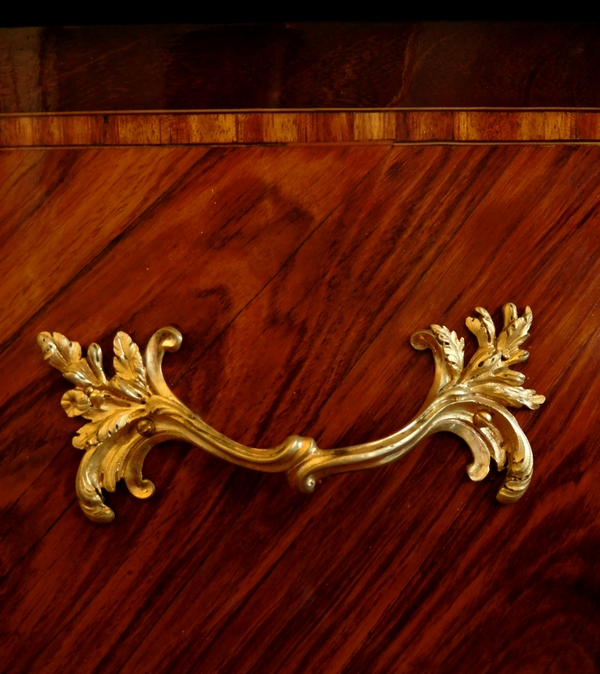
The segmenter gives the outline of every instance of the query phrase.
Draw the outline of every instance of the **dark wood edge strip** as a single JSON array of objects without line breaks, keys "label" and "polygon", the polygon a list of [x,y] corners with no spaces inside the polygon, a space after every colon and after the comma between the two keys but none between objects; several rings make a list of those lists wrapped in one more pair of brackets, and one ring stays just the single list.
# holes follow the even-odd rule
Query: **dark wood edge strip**
[{"label": "dark wood edge strip", "polygon": [[172,115],[229,114],[239,114],[262,113],[274,114],[285,113],[357,113],[384,112],[388,113],[409,112],[510,112],[518,113],[533,112],[600,112],[600,107],[568,106],[529,106],[525,107],[513,106],[461,106],[457,107],[447,106],[399,106],[397,107],[363,107],[359,108],[345,107],[310,107],[288,108],[277,107],[263,108],[256,107],[238,108],[221,108],[217,109],[207,108],[165,109],[132,109],[128,110],[102,109],[95,110],[42,112],[31,111],[13,112],[0,112],[0,119],[14,117],[58,117],[100,115],[138,115],[142,116],[153,115]]},{"label": "dark wood edge strip", "polygon": [[173,113],[116,113],[21,115],[0,116],[0,148],[31,147],[169,145],[327,143],[385,142],[401,143],[548,142],[594,142],[600,140],[600,111],[548,110],[408,110],[402,111],[381,109],[370,111],[268,111]]}]

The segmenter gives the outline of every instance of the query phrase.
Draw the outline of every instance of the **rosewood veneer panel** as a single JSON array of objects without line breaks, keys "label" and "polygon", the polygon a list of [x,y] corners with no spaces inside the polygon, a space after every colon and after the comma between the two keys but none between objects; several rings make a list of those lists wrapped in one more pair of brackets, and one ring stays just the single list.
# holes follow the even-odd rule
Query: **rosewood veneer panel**
[{"label": "rosewood veneer panel", "polygon": [[[595,146],[351,146],[116,148],[10,150],[0,153],[3,258],[0,488],[1,586],[0,648],[6,672],[101,671],[363,672],[368,671],[595,672],[600,664],[598,478],[597,447],[600,260],[599,149]],[[97,339],[108,355],[113,334],[122,327],[142,345],[156,328],[173,322],[184,332],[183,349],[165,360],[167,378],[179,396],[218,429],[246,443],[273,444],[292,432],[313,435],[324,447],[369,440],[397,430],[416,410],[429,387],[432,367],[428,356],[410,350],[411,332],[436,321],[465,334],[464,319],[477,304],[497,312],[506,300],[534,308],[528,382],[549,399],[537,413],[516,412],[533,445],[537,468],[530,490],[520,503],[501,507],[494,499],[497,475],[479,485],[466,479],[467,448],[452,437],[433,437],[400,462],[379,470],[328,478],[311,498],[292,493],[283,478],[237,469],[174,442],[150,452],[145,472],[158,486],[154,498],[139,502],[121,489],[110,498],[119,516],[110,527],[93,526],[79,511],[72,486],[80,454],[69,443],[76,426],[57,404],[66,384],[45,366],[34,340],[39,329],[59,330],[86,346]]]}]

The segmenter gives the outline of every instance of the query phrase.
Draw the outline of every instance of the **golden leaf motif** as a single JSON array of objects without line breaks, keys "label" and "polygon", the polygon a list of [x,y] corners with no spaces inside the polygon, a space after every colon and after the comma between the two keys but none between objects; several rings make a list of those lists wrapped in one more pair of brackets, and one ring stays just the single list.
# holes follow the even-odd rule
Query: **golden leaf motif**
[{"label": "golden leaf motif", "polygon": [[54,367],[60,370],[65,378],[78,387],[95,386],[101,384],[101,380],[93,371],[86,359],[81,357],[81,348],[79,343],[70,341],[62,334],[55,332],[51,334],[44,331],[38,337],[38,342],[44,353],[45,359]]},{"label": "golden leaf motif", "polygon": [[469,330],[477,337],[479,346],[482,347],[493,345],[495,340],[495,326],[489,312],[481,307],[476,307],[476,312],[480,314],[481,318],[470,317],[466,319],[466,324]]},{"label": "golden leaf motif", "polygon": [[132,494],[143,499],[153,494],[154,486],[142,476],[143,459],[151,447],[165,439],[179,437],[237,465],[270,472],[286,472],[290,484],[305,492],[312,492],[320,479],[333,473],[382,465],[401,457],[426,436],[439,431],[454,432],[468,442],[474,458],[467,471],[472,480],[481,480],[487,475],[492,457],[507,474],[497,497],[503,503],[518,501],[529,485],[533,470],[533,455],[527,438],[507,406],[536,408],[545,400],[532,389],[524,389],[525,375],[510,369],[511,364],[523,362],[529,354],[519,347],[528,337],[532,316],[528,307],[520,318],[514,305],[508,304],[503,308],[504,326],[498,337],[490,314],[480,307],[475,310],[479,316],[467,319],[467,327],[476,335],[479,347],[465,368],[464,363],[464,340],[444,326],[434,325],[413,335],[410,341],[415,348],[432,350],[436,374],[427,398],[416,418],[394,434],[377,441],[336,449],[320,449],[312,439],[292,435],[274,448],[262,449],[247,447],[219,433],[184,405],[167,386],[160,368],[164,352],[178,350],[182,335],[174,328],[166,327],[152,335],[143,359],[138,347],[126,333],[118,332],[114,341],[114,376],[108,381],[103,371],[101,347],[92,343],[86,358],[82,358],[80,345],[57,333],[40,333],[37,339],[47,360],[75,385],[60,401],[68,416],[81,416],[91,421],[80,428],[73,440],[74,446],[85,450],[76,481],[77,494],[83,513],[96,522],[111,522],[115,515],[104,501],[103,490],[114,491],[118,480],[123,479]]},{"label": "golden leaf motif", "polygon": [[464,359],[464,338],[458,338],[456,332],[450,331],[447,327],[434,324],[430,327],[437,341],[442,347],[445,361],[447,378],[451,384],[455,383],[462,372]]},{"label": "golden leaf motif", "polygon": [[123,332],[118,332],[113,343],[115,355],[113,361],[116,374],[111,381],[111,385],[126,396],[139,401],[146,400],[151,393],[148,388],[145,369],[139,348],[132,340],[130,336]]},{"label": "golden leaf motif", "polygon": [[476,309],[482,318],[467,318],[466,325],[477,337],[480,346],[470,361],[460,379],[460,383],[505,405],[516,407],[526,406],[535,410],[546,399],[532,390],[521,388],[526,378],[522,373],[510,370],[510,365],[525,361],[529,356],[528,352],[518,348],[528,337],[532,319],[531,309],[527,306],[520,318],[514,304],[508,303],[503,308],[504,326],[496,340],[494,327],[489,313],[480,307]]}]

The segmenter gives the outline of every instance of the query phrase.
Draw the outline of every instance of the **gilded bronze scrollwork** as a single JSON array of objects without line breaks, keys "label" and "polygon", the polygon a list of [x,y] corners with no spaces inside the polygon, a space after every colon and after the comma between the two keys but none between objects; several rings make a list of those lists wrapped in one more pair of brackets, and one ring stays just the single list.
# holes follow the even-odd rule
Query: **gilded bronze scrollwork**
[{"label": "gilded bronze scrollwork", "polygon": [[527,359],[528,352],[520,348],[528,336],[533,316],[528,306],[521,317],[512,303],[503,307],[504,325],[498,337],[489,312],[477,307],[478,316],[466,319],[467,328],[478,338],[478,350],[464,367],[464,340],[445,327],[434,325],[413,335],[410,342],[416,350],[431,349],[435,363],[434,382],[418,415],[401,430],[382,440],[338,449],[320,449],[312,438],[292,436],[270,450],[247,447],[217,432],[176,397],[165,382],[161,367],[165,351],[178,351],[183,337],[173,326],[161,329],[150,339],[143,358],[137,345],[122,331],[114,338],[114,376],[108,380],[103,368],[101,348],[93,343],[84,358],[79,344],[58,333],[41,332],[37,338],[46,360],[76,387],[63,395],[61,404],[68,416],[81,416],[89,420],[75,435],[72,445],[84,451],[76,479],[76,492],[83,512],[94,522],[111,522],[115,514],[105,502],[103,491],[115,492],[117,480],[123,479],[132,494],[143,499],[153,494],[155,486],[141,475],[145,456],[154,445],[168,439],[184,440],[234,464],[267,472],[286,472],[291,485],[303,492],[312,492],[320,479],[333,473],[376,467],[398,459],[428,435],[447,430],[466,440],[475,460],[467,467],[470,479],[480,481],[488,474],[492,457],[500,468],[508,471],[496,498],[505,504],[518,500],[529,486],[533,470],[533,456],[528,439],[507,406],[537,408],[546,398],[522,387],[526,377],[510,367]]}]

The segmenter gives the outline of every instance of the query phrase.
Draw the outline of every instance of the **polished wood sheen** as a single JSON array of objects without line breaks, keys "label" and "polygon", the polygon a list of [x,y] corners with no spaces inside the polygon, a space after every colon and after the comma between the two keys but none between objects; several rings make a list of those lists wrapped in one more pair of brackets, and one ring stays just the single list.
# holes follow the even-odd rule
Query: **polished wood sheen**
[{"label": "polished wood sheen", "polygon": [[176,145],[326,143],[473,143],[506,142],[520,143],[539,142],[597,142],[600,138],[600,112],[593,110],[381,110],[359,111],[349,110],[242,111],[179,113],[144,113],[0,115],[0,147],[125,146],[143,145],[150,146]]},{"label": "polished wood sheen", "polygon": [[[354,143],[237,146],[16,148],[0,151],[0,251],[2,262],[0,390],[0,651],[5,672],[363,672],[592,673],[600,669],[599,466],[600,147],[580,144],[399,145]],[[145,473],[158,487],[154,498],[137,502],[121,487],[108,499],[120,516],[108,528],[92,524],[81,514],[74,493],[74,478],[81,455],[69,442],[78,424],[64,415],[58,401],[69,386],[45,366],[34,337],[42,330],[57,330],[87,345],[97,340],[107,354],[115,331],[123,329],[142,344],[162,325],[174,324],[185,335],[182,349],[164,359],[165,375],[177,395],[219,431],[248,445],[269,447],[293,432],[312,436],[325,447],[365,442],[393,432],[417,412],[430,384],[430,357],[410,349],[411,333],[436,321],[465,334],[464,317],[483,304],[500,323],[500,307],[508,301],[534,309],[526,383],[548,399],[536,413],[515,412],[533,447],[536,465],[529,492],[516,504],[502,506],[493,499],[503,476],[474,485],[463,471],[469,455],[463,443],[450,435],[433,436],[399,462],[377,470],[331,477],[311,496],[295,494],[276,476],[239,469],[175,441],[156,448],[147,457]]]}]

